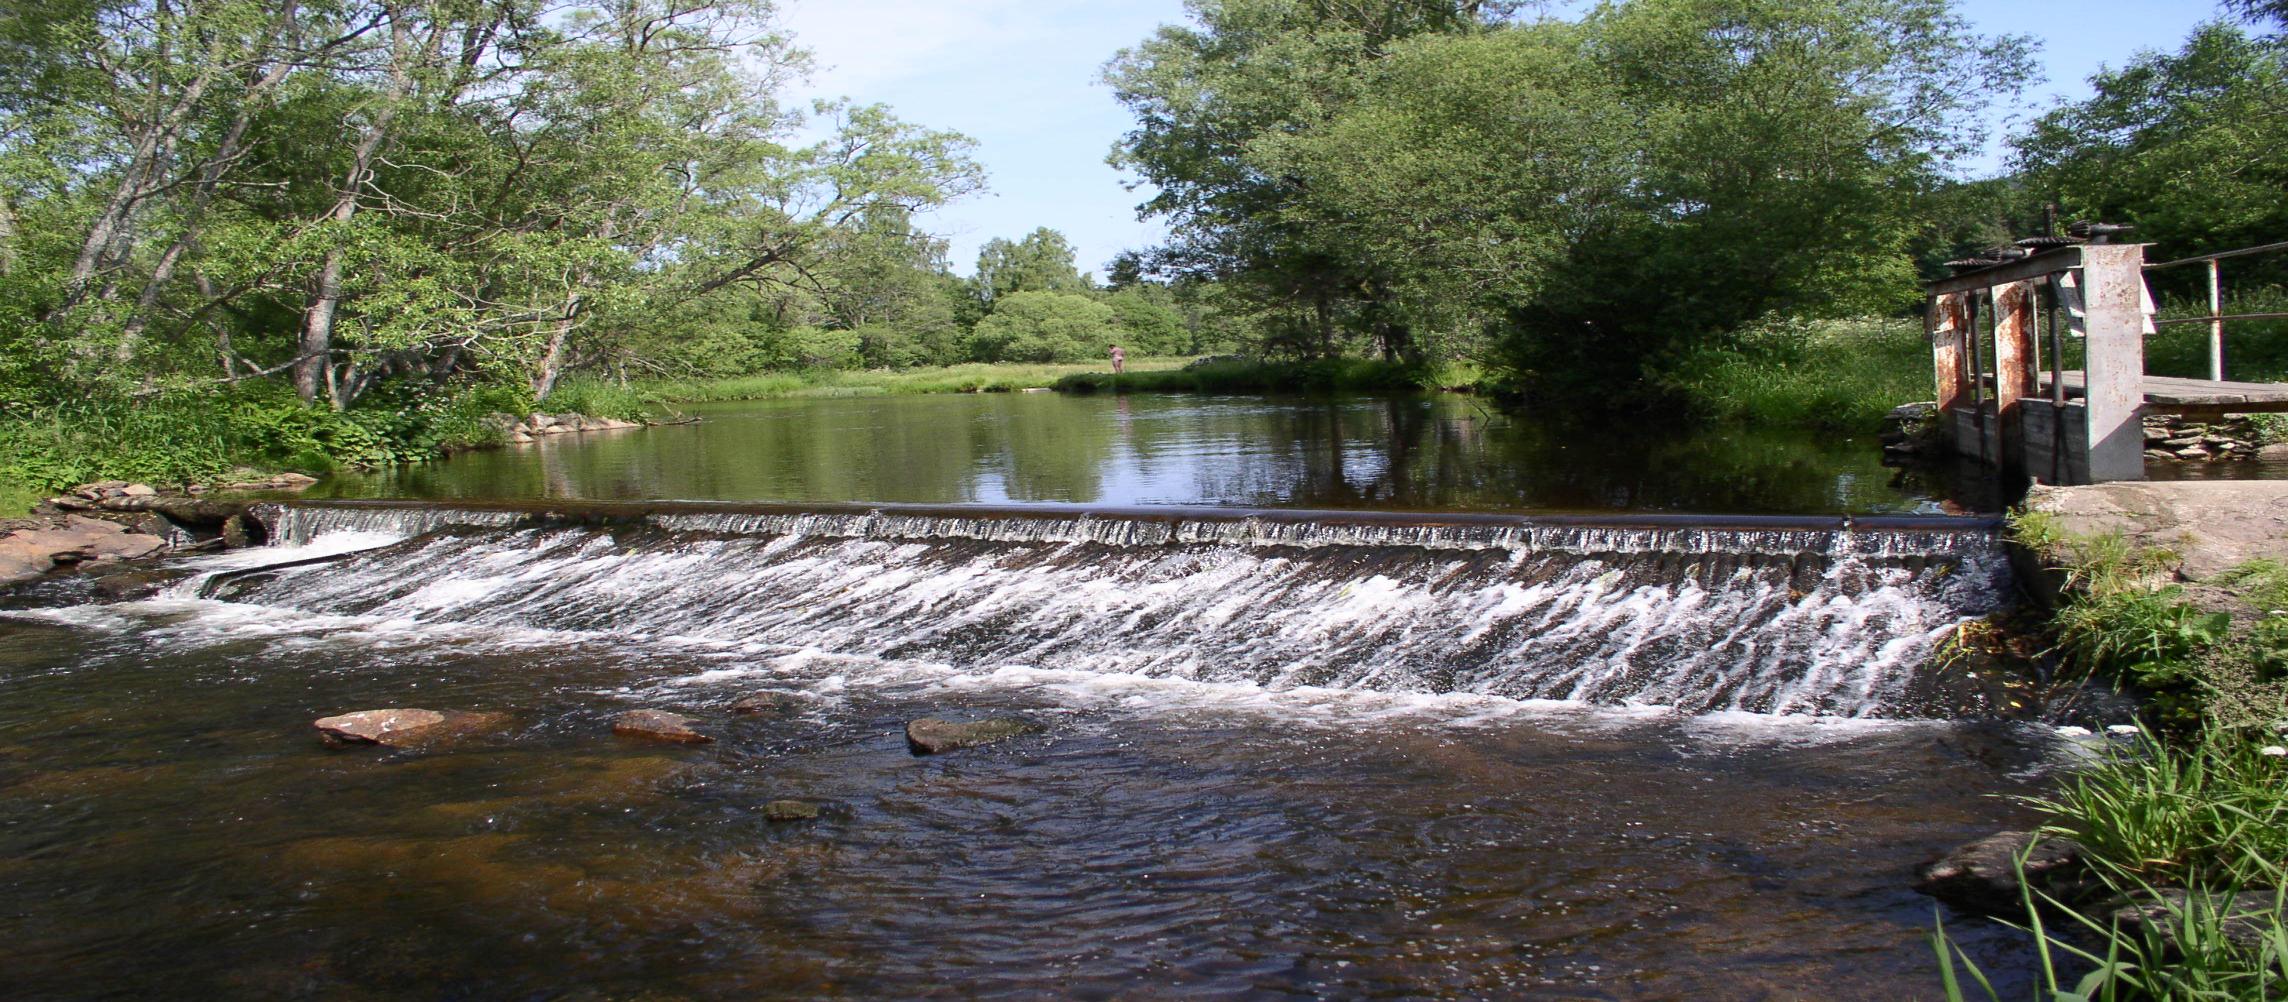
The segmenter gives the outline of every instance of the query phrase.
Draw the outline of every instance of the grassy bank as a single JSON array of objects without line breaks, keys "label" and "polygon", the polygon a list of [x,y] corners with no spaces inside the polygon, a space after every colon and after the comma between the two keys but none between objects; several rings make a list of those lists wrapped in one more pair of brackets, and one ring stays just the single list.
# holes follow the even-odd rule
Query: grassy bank
[{"label": "grassy bank", "polygon": [[1932,398],[1931,354],[1919,320],[1911,318],[1867,318],[1840,320],[1766,320],[1743,332],[1734,346],[1697,352],[1676,369],[1665,386],[1703,418],[1761,425],[1872,433],[1888,411],[1899,404]]},{"label": "grassy bank", "polygon": [[495,411],[520,412],[528,401],[513,389],[465,388],[455,393],[400,400],[385,392],[347,413],[301,403],[281,386],[249,386],[235,390],[160,395],[136,400],[113,399],[35,407],[17,404],[0,413],[0,515],[20,514],[38,500],[76,484],[117,478],[168,486],[210,480],[237,470],[325,473],[336,468],[425,461],[458,449],[499,441],[501,431],[486,418]]},{"label": "grassy bank", "polygon": [[[2094,683],[2142,693],[2149,718],[2138,741],[2109,750],[2062,781],[2054,794],[2027,801],[2043,814],[2043,831],[2078,841],[2087,870],[2106,890],[2095,899],[2146,905],[2162,918],[2133,931],[2100,909],[2076,909],[2029,891],[2021,924],[2034,934],[2045,999],[2276,999],[2288,997],[2288,925],[2280,918],[2288,876],[2288,639],[2288,566],[2257,560],[2193,585],[2174,581],[2172,553],[2133,547],[2118,536],[2080,537],[2063,532],[2050,517],[2034,513],[2014,519],[2015,537],[2063,575],[2063,599],[2051,626],[2062,669]],[[1998,997],[1942,932],[1937,938],[1948,998]]]},{"label": "grassy bank", "polygon": [[1057,380],[1053,387],[1062,392],[1176,392],[1199,393],[1330,392],[1388,393],[1473,387],[1482,374],[1469,364],[1407,365],[1364,359],[1342,359],[1285,363],[1234,359],[1209,361],[1184,367],[1140,370],[1135,367],[1120,376],[1101,371],[1075,373]]},{"label": "grassy bank", "polygon": [[[749,400],[813,396],[846,396],[973,392],[1006,392],[1049,387],[1070,376],[1106,370],[1107,362],[1082,363],[1034,363],[971,364],[911,370],[804,370],[707,380],[651,380],[635,383],[630,391],[644,399],[662,403]],[[1177,369],[1191,360],[1184,357],[1130,359],[1126,366],[1133,374]]]}]

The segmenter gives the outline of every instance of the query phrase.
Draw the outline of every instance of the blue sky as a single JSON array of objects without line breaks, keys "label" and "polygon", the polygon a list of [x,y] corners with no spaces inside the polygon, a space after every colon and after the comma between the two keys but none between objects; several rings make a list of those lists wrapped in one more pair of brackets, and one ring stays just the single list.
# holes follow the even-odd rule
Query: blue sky
[{"label": "blue sky", "polygon": [[[799,42],[814,52],[819,68],[808,86],[810,95],[886,103],[908,121],[961,131],[978,141],[978,155],[990,173],[990,189],[932,214],[924,224],[950,239],[955,269],[970,272],[980,244],[996,236],[1016,237],[1044,224],[1062,231],[1078,246],[1083,269],[1098,269],[1117,252],[1155,242],[1159,226],[1134,218],[1140,195],[1123,189],[1121,174],[1104,164],[1105,154],[1131,121],[1097,79],[1101,67],[1117,50],[1145,38],[1156,25],[1182,20],[1181,0],[787,0],[783,20]],[[2023,33],[2039,39],[2048,82],[2031,90],[2030,109],[2086,94],[2085,79],[2103,65],[2119,66],[2141,49],[2174,49],[2195,25],[2216,15],[2211,0],[1965,0],[1960,8],[1983,33]]]}]

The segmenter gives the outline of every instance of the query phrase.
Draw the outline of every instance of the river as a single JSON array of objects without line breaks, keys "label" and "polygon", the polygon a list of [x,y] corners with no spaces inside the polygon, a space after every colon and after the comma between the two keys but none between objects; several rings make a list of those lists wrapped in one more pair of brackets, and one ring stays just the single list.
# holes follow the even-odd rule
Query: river
[{"label": "river", "polygon": [[[99,603],[84,579],[58,578],[6,598],[0,616],[0,996],[11,998],[1323,998],[1828,999],[1932,996],[1931,902],[1908,888],[1922,858],[2027,816],[2000,795],[2032,791],[2062,755],[2043,727],[1983,720],[1979,693],[1926,662],[1954,624],[2007,602],[2008,577],[1990,528],[1676,526],[1639,516],[1682,511],[1817,514],[1936,512],[1944,502],[1862,459],[1868,444],[1703,437],[1665,446],[1508,423],[1463,401],[1005,397],[814,399],[708,408],[700,425],[581,436],[323,485],[321,494],[437,502],[279,509],[273,546],[181,561],[167,591],[132,603]],[[327,749],[309,724],[318,716],[388,705],[497,712],[497,727],[428,748]],[[942,755],[909,754],[902,728],[921,716],[1025,718],[1032,734]],[[1516,518],[1336,520],[1115,508],[1174,504],[1528,513]],[[612,734],[614,715],[637,707],[688,713],[713,744],[651,745]],[[1948,926],[2011,992],[2027,977],[2008,932],[1962,919]],[[851,501],[1008,508],[801,512],[750,503]],[[817,805],[818,819],[774,822],[762,805],[786,798]],[[655,511],[572,501],[722,501]],[[730,703],[772,692],[778,708],[740,717]],[[1536,523],[1549,510],[1611,516]]]}]

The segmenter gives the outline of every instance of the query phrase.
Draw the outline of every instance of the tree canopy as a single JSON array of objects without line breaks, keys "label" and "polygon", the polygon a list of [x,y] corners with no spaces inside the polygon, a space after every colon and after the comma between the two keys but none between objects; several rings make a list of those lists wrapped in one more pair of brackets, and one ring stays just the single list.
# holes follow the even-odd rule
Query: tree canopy
[{"label": "tree canopy", "polygon": [[1139,123],[1112,155],[1157,191],[1141,209],[1168,219],[1174,238],[1150,263],[1165,273],[1214,275],[1246,294],[1297,354],[1333,354],[1355,344],[1394,358],[1471,355],[1502,361],[1521,384],[1613,386],[1670,362],[1684,345],[1716,338],[1769,310],[1851,311],[1894,306],[1909,287],[1917,206],[1982,139],[1983,110],[2030,74],[2024,41],[1978,37],[1944,0],[1634,0],[1600,5],[1573,22],[1487,5],[1390,2],[1331,9],[1298,0],[1204,0],[1190,6],[1195,25],[1167,28],[1114,60],[1106,76]]}]

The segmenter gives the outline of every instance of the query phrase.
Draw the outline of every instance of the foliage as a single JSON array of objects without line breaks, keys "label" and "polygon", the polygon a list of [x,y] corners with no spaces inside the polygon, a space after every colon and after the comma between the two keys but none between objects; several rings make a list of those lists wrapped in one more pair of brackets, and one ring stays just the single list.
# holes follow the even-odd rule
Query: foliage
[{"label": "foliage", "polygon": [[[2068,778],[2055,796],[2028,801],[2049,818],[2044,831],[2077,839],[2090,872],[2122,899],[2157,903],[2162,919],[2141,935],[2072,910],[2049,896],[2025,890],[2023,928],[2032,933],[2042,975],[2039,997],[2052,999],[2271,1000],[2288,988],[2288,925],[2281,919],[2288,889],[2288,759],[2265,751],[2279,737],[2212,727],[2187,746],[2171,746],[2145,735],[2132,745],[2109,750],[2094,764]],[[1940,960],[1946,999],[1969,998],[1958,974],[1964,969],[1989,999],[1999,999],[1991,984],[1940,926],[1931,938]],[[2244,890],[2268,891],[2269,905],[2252,915],[2234,915],[2223,906]],[[2045,927],[2045,914],[2064,914],[2077,938],[2097,944],[2086,947]],[[2071,990],[2065,988],[2059,970],[2070,963],[2088,969]],[[2183,887],[2180,895],[2161,895],[2162,887]]]},{"label": "foliage", "polygon": [[[809,396],[852,396],[886,394],[999,392],[1045,389],[1067,377],[1103,368],[1102,361],[1092,363],[1004,364],[976,363],[901,371],[877,370],[860,371],[800,370],[714,380],[651,381],[634,385],[633,391],[644,399],[667,402],[749,400]],[[1182,367],[1188,358],[1129,358],[1127,366],[1132,375]]]},{"label": "foliage", "polygon": [[529,391],[515,385],[460,385],[449,396],[389,386],[374,391],[378,399],[398,404],[343,411],[300,403],[284,386],[254,383],[223,393],[180,393],[130,401],[98,400],[14,410],[0,424],[0,503],[17,512],[41,498],[80,483],[115,477],[173,486],[210,480],[240,468],[285,468],[320,474],[338,467],[425,461],[462,448],[499,442],[503,428],[492,415],[530,410]]},{"label": "foliage", "polygon": [[1688,355],[1765,314],[1840,315],[1899,307],[1911,298],[1920,212],[1949,164],[1976,149],[1984,101],[2014,92],[2029,65],[2020,39],[1978,39],[1942,0],[1634,0],[1598,6],[1579,21],[1512,20],[1488,5],[1391,2],[1335,12],[1289,0],[1227,0],[1193,5],[1196,28],[1169,28],[1117,59],[1106,75],[1140,121],[1114,157],[1156,188],[1145,210],[1169,218],[1175,241],[1152,262],[1160,270],[1221,276],[1262,311],[1267,347],[1323,357],[1357,344],[1396,359],[1493,357],[1522,389],[1600,395],[1683,367]]},{"label": "foliage", "polygon": [[1917,320],[1868,318],[1824,321],[1768,316],[1735,335],[1727,345],[1698,348],[1677,366],[1665,385],[1702,415],[1713,418],[1846,432],[1871,433],[1891,408],[1907,401],[1927,398],[1931,388],[1930,351]]},{"label": "foliage", "polygon": [[970,335],[970,357],[987,362],[1070,362],[1106,355],[1119,333],[1113,308],[1084,295],[1044,291],[1024,291],[998,297],[992,313],[979,323]]},{"label": "foliage", "polygon": [[[904,225],[910,213],[974,190],[982,180],[964,137],[905,124],[881,107],[835,102],[790,109],[778,95],[807,59],[779,30],[768,0],[690,6],[653,2],[538,6],[528,0],[119,3],[68,0],[0,11],[0,42],[25,70],[0,96],[0,339],[45,350],[46,380],[9,388],[55,404],[93,394],[187,391],[250,380],[288,378],[300,398],[348,411],[382,388],[444,398],[457,383],[524,381],[542,399],[564,373],[584,368],[620,374],[677,359],[684,321],[755,316],[775,300],[803,298],[834,325],[772,315],[771,331],[897,323],[951,344],[938,274],[910,266],[931,259],[931,244]],[[734,344],[739,332],[700,323],[709,344]],[[365,423],[396,434],[378,406]]]},{"label": "foliage", "polygon": [[1026,292],[1084,294],[1095,289],[1091,278],[1080,273],[1075,264],[1075,250],[1060,232],[1045,227],[1037,229],[1017,242],[996,238],[987,242],[980,251],[973,283],[977,298],[987,309],[994,309],[1003,297]]},{"label": "foliage", "polygon": [[1269,362],[1243,359],[1207,360],[1178,369],[1113,374],[1101,372],[1075,373],[1057,381],[1054,388],[1064,392],[1180,392],[1203,393],[1319,392],[1400,393],[1434,389],[1470,387],[1479,375],[1468,367],[1412,365],[1365,359],[1325,359],[1302,362]]},{"label": "foliage", "polygon": [[[2037,192],[2056,199],[2069,216],[2136,224],[2138,239],[2160,243],[2172,257],[2274,242],[2288,226],[2288,203],[2281,199],[2288,171],[2272,153],[2288,140],[2288,128],[2277,111],[2288,98],[2288,46],[2279,37],[2254,37],[2228,22],[2202,25],[2176,53],[2149,52],[2091,79],[2092,97],[2051,111],[2013,141],[2016,167]],[[2155,273],[2160,292],[2189,293],[2206,281],[2195,267]],[[2231,263],[2238,273],[2273,282],[2288,275],[2278,259]]]}]

